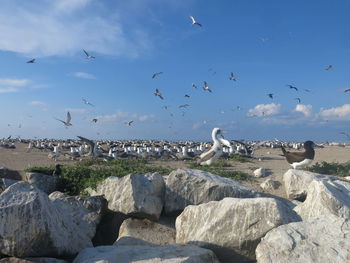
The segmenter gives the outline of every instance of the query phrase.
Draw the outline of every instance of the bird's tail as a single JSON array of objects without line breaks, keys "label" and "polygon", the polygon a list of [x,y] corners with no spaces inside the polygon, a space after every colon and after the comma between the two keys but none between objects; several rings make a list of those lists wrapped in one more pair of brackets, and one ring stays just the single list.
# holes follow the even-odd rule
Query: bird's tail
[{"label": "bird's tail", "polygon": [[286,152],[285,148],[282,146],[281,149],[283,153],[282,157],[283,156],[285,156]]}]

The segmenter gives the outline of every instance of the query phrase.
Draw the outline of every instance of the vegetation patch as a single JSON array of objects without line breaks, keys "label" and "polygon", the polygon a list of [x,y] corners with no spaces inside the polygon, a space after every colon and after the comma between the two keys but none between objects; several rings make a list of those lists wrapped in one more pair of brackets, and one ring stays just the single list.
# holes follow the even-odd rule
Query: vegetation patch
[{"label": "vegetation patch", "polygon": [[[64,179],[64,185],[61,190],[61,191],[70,195],[75,195],[82,194],[87,187],[96,188],[98,183],[111,176],[121,177],[131,173],[137,173],[141,174],[157,172],[163,175],[170,173],[170,169],[156,166],[147,166],[145,160],[133,159],[122,159],[110,161],[106,161],[102,159],[90,159],[79,162],[73,165],[61,166],[62,172],[58,177]],[[53,166],[49,167],[33,167],[25,170],[28,172],[40,172],[48,174],[52,174],[54,170]]]},{"label": "vegetation patch", "polygon": [[334,162],[330,163],[323,161],[322,162],[318,162],[314,165],[308,168],[308,172],[309,171],[322,174],[338,176],[341,177],[350,176],[350,162],[344,163],[340,163]]},{"label": "vegetation patch", "polygon": [[243,156],[239,154],[235,154],[231,155],[229,158],[228,156],[228,160],[240,162],[244,163],[247,162],[251,162],[250,158],[245,156]]}]

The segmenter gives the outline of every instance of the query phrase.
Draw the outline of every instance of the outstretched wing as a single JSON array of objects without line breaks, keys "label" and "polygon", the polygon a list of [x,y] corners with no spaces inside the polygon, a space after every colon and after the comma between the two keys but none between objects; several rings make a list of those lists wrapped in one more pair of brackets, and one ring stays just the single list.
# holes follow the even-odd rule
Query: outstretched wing
[{"label": "outstretched wing", "polygon": [[67,113],[67,119],[66,123],[69,124],[70,124],[71,119],[71,115],[69,111]]}]

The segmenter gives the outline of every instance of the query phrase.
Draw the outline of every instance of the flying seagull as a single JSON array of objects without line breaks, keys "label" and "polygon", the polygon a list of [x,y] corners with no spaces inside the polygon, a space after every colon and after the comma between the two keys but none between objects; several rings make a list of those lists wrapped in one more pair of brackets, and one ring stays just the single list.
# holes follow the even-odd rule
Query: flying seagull
[{"label": "flying seagull", "polygon": [[298,91],[298,88],[294,86],[290,85],[285,85],[291,89],[296,89],[294,90]]},{"label": "flying seagull", "polygon": [[66,121],[61,120],[56,118],[55,119],[61,122],[65,125],[66,129],[68,126],[72,126],[71,122],[70,124],[71,119],[71,115],[69,111],[67,113]]},{"label": "flying seagull", "polygon": [[155,90],[154,95],[159,97],[159,98],[163,100],[164,99],[161,93],[157,88],[156,91]]},{"label": "flying seagull", "polygon": [[186,93],[184,97],[189,98],[191,97],[187,94]]},{"label": "flying seagull", "polygon": [[32,59],[26,62],[27,63],[35,63],[35,60],[37,59]]},{"label": "flying seagull", "polygon": [[193,16],[189,16],[190,20],[191,18],[192,24],[193,25],[197,25],[201,27],[202,27],[202,24],[195,20]]},{"label": "flying seagull", "polygon": [[273,95],[274,94],[270,93],[266,95],[268,96],[268,97],[272,99],[273,99]]},{"label": "flying seagull", "polygon": [[208,87],[208,84],[205,80],[204,83],[203,90],[211,92],[213,91]]},{"label": "flying seagull", "polygon": [[298,103],[301,103],[301,99],[299,98],[295,98],[295,100],[298,100]]},{"label": "flying seagull", "polygon": [[84,54],[85,52],[86,58],[87,59],[93,59],[96,57],[89,55],[89,53],[83,49]]},{"label": "flying seagull", "polygon": [[192,84],[192,88],[198,89],[197,88],[197,87],[193,82]]},{"label": "flying seagull", "polygon": [[332,65],[328,65],[325,69],[325,70],[330,71],[328,70],[333,70],[333,66]]},{"label": "flying seagull", "polygon": [[131,126],[134,121],[133,120],[131,121],[125,122],[125,124],[128,124],[126,125]]},{"label": "flying seagull", "polygon": [[161,74],[163,74],[163,72],[157,72],[152,75],[152,79],[153,79],[160,75]]},{"label": "flying seagull", "polygon": [[272,40],[272,38],[268,37],[263,37],[265,38],[261,38],[262,43],[263,42],[266,42]]},{"label": "flying seagull", "polygon": [[91,120],[93,121],[91,122],[97,123],[98,119],[97,118],[95,118]]},{"label": "flying seagull", "polygon": [[304,89],[304,91],[309,92],[311,91],[308,89]]},{"label": "flying seagull", "polygon": [[235,81],[236,81],[236,77],[234,75],[232,71],[229,79]]},{"label": "flying seagull", "polygon": [[186,108],[190,106],[189,104],[182,104],[184,105],[180,105],[179,108]]},{"label": "flying seagull", "polygon": [[85,99],[83,97],[82,99],[84,103],[85,104],[89,105],[93,107],[94,107],[94,105]]},{"label": "flying seagull", "polygon": [[89,154],[87,155],[95,157],[97,155],[96,152],[95,143],[92,141],[88,139],[81,136],[77,136],[78,138],[90,146]]},{"label": "flying seagull", "polygon": [[345,92],[350,92],[350,89],[346,89],[346,90],[343,91]]}]

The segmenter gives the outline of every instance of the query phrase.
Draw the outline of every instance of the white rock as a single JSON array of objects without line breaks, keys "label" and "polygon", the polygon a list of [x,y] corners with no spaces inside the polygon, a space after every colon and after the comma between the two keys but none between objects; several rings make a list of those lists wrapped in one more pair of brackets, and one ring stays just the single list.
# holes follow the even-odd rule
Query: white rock
[{"label": "white rock", "polygon": [[293,209],[305,220],[308,220],[319,216],[325,214],[332,214],[341,217],[346,218],[350,218],[350,183],[338,180],[334,181],[327,181],[323,180],[319,181],[315,180],[310,183],[310,184],[307,190],[307,197],[305,201]]},{"label": "white rock", "polygon": [[188,245],[175,245],[171,245],[158,247],[148,246],[103,246],[92,248],[87,248],[80,252],[73,262],[74,263],[129,263],[133,262],[142,263],[220,263],[213,252],[210,250]]},{"label": "white rock", "polygon": [[176,243],[190,243],[213,250],[221,262],[249,262],[255,259],[255,249],[263,236],[269,231],[277,226],[291,222],[300,220],[299,216],[290,208],[279,200],[272,198],[250,198],[246,199],[232,198],[226,198],[221,201],[215,201],[196,206],[188,206],[176,220]]},{"label": "white rock", "polygon": [[255,191],[240,184],[239,182],[218,176],[205,171],[188,169],[179,169],[170,173],[166,181],[166,189],[164,209],[166,215],[178,214],[181,213],[186,206],[206,203],[210,201],[219,201],[226,197],[235,197],[244,198],[255,197],[259,195]]},{"label": "white rock", "polygon": [[[85,232],[86,221],[91,220],[85,217],[81,210],[86,210],[86,214],[91,213],[82,206],[80,207],[73,205],[77,211],[72,215],[72,209],[67,208],[69,204],[56,205],[48,198],[47,194],[26,182],[19,182],[8,187],[0,196],[0,216],[1,220],[0,229],[0,253],[7,255],[18,257],[37,257],[50,255],[54,256],[67,255],[71,255],[77,253],[84,248],[92,246],[91,238],[93,237],[94,232],[92,228]],[[83,216],[79,221],[77,215]]]},{"label": "white rock", "polygon": [[265,168],[259,168],[253,171],[254,178],[255,177],[259,178],[261,177],[265,177],[267,175],[266,170]]},{"label": "white rock", "polygon": [[30,258],[21,259],[23,258],[8,257],[10,258],[5,258],[0,260],[0,263],[68,263],[67,261],[59,259],[53,258],[42,257]]},{"label": "white rock", "polygon": [[270,179],[267,179],[262,183],[260,185],[261,188],[266,191],[269,191],[277,189],[280,185],[280,182],[276,181],[273,180],[269,178]]},{"label": "white rock", "polygon": [[152,244],[157,245],[167,245],[175,243],[175,239],[176,233],[175,228],[173,228],[151,221],[147,219],[133,219],[131,218],[124,221],[121,226],[119,232],[118,240],[124,237],[132,237],[143,240]]},{"label": "white rock", "polygon": [[62,179],[59,178],[54,176],[38,173],[27,172],[26,174],[25,172],[25,177],[26,181],[40,189],[46,193],[49,194],[55,191],[58,191],[62,183]]},{"label": "white rock", "polygon": [[283,179],[285,186],[287,197],[291,199],[304,200],[305,200],[306,196],[306,192],[309,185],[313,180],[331,180],[336,179],[332,176],[319,174],[301,170],[294,169],[290,169],[284,174]]},{"label": "white rock", "polygon": [[148,173],[143,175],[139,174],[130,174],[121,178],[115,177],[109,177],[97,186],[95,194],[104,195],[108,202],[108,208],[113,211],[142,218],[148,218],[152,220],[157,220],[159,217],[163,207],[165,186],[164,181],[161,175],[157,173]]},{"label": "white rock", "polygon": [[330,215],[320,217],[307,222],[302,222],[292,223],[278,227],[268,232],[257,247],[256,251],[257,263],[307,263],[305,262],[322,263],[328,262],[337,263],[350,262],[350,240],[348,237],[350,234],[350,225],[349,220],[337,217],[329,214]]}]

